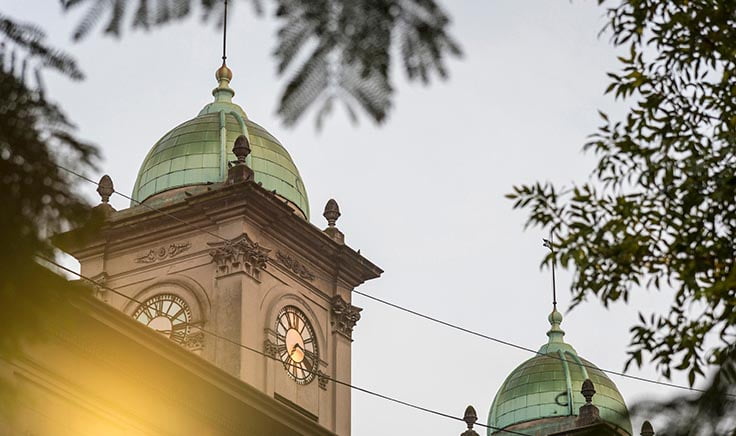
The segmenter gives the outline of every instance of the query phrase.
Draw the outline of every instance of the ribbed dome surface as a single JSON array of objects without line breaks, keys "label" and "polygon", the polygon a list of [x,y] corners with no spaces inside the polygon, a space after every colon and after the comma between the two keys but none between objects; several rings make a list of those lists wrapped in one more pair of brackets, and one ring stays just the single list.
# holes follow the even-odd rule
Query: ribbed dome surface
[{"label": "ribbed dome surface", "polygon": [[575,361],[571,355],[564,353],[568,361],[569,379],[572,389],[572,408],[568,405],[567,388],[568,377],[559,355],[536,356],[523,363],[510,374],[495,397],[489,419],[489,424],[500,429],[511,425],[547,417],[553,417],[577,415],[579,409],[585,402],[580,390],[584,380],[589,377],[595,386],[596,392],[592,402],[600,411],[601,418],[622,428],[632,435],[631,426],[625,402],[613,382],[590,362],[582,358],[578,358],[585,367]]},{"label": "ribbed dome surface", "polygon": [[[488,425],[497,428],[518,428],[522,424],[524,433],[532,435],[546,434],[556,431],[573,421],[549,419],[577,416],[585,400],[580,391],[584,380],[588,378],[593,382],[596,392],[592,402],[599,409],[601,418],[631,435],[632,430],[627,407],[622,396],[613,382],[592,363],[579,357],[573,348],[562,340],[564,333],[559,327],[561,316],[553,313],[550,317],[553,326],[549,333],[550,341],[539,350],[542,354],[531,358],[516,368],[507,378],[496,395],[489,413]],[[495,430],[488,429],[488,435],[493,434]]]},{"label": "ribbed dome surface", "polygon": [[133,206],[165,191],[179,187],[224,182],[227,176],[227,162],[237,160],[231,151],[237,136],[245,135],[249,138],[251,153],[246,162],[253,169],[255,182],[260,182],[265,189],[272,191],[289,201],[309,218],[309,207],[306,190],[296,166],[288,153],[278,140],[259,125],[248,119],[243,109],[230,101],[234,92],[228,87],[229,79],[226,75],[220,75],[222,69],[217,71],[220,85],[213,92],[216,101],[207,105],[196,117],[177,126],[164,135],[152,148],[141,165],[132,194]]}]

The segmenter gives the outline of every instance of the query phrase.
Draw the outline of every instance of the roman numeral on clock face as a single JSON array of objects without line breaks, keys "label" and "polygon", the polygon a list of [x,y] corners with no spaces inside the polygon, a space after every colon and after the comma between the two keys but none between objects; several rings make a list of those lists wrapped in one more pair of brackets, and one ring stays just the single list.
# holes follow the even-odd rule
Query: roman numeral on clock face
[{"label": "roman numeral on clock face", "polygon": [[191,324],[191,312],[186,302],[181,298],[172,294],[159,294],[143,302],[133,315],[136,320],[152,328],[161,334],[166,336],[178,343],[183,343],[188,335]]},{"label": "roman numeral on clock face", "polygon": [[306,315],[300,310],[293,306],[287,306],[278,313],[275,325],[275,332],[277,348],[277,354],[284,365],[286,371],[297,383],[306,384],[313,380],[319,364],[318,351],[313,329]]}]

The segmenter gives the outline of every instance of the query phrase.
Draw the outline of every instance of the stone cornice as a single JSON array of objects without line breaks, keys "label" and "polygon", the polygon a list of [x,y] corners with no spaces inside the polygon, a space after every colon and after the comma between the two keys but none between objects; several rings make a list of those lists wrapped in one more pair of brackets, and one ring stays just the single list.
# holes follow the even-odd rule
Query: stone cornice
[{"label": "stone cornice", "polygon": [[324,271],[329,276],[336,276],[353,288],[367,280],[379,277],[383,270],[346,245],[337,243],[320,229],[296,214],[289,205],[254,182],[244,182],[230,185],[215,185],[209,190],[189,196],[185,195],[150,205],[166,213],[140,206],[113,213],[94,240],[74,241],[80,232],[73,231],[60,235],[54,239],[57,246],[79,258],[110,250],[132,250],[143,244],[154,244],[167,238],[188,238],[201,231],[196,229],[210,229],[218,222],[244,216],[283,247],[274,246],[269,248],[274,249],[283,248],[303,259],[309,259],[312,264]]}]

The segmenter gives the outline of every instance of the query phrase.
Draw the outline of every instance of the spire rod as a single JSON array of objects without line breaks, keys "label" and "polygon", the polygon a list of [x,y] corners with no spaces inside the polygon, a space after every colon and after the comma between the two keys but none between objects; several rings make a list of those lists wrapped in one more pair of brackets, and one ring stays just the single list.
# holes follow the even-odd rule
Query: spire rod
[{"label": "spire rod", "polygon": [[227,23],[227,19],[228,1],[224,0],[224,7],[223,40],[223,53],[222,57],[223,65],[225,64],[227,56],[226,55],[226,45]]},{"label": "spire rod", "polygon": [[553,232],[550,228],[550,239],[543,239],[543,246],[549,248],[551,252],[552,256],[552,262],[551,266],[552,276],[553,312],[557,310],[556,286],[555,269],[555,265],[556,261],[553,241]]}]

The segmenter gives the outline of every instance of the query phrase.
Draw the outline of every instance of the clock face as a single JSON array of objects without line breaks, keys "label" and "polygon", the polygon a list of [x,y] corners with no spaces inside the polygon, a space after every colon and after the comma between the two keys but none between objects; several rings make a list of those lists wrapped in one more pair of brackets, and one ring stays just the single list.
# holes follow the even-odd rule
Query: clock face
[{"label": "clock face", "polygon": [[318,349],[313,329],[306,317],[300,310],[292,306],[285,306],[277,316],[276,327],[276,343],[279,357],[284,364],[285,370],[297,383],[306,384],[313,380],[318,369],[319,362]]},{"label": "clock face", "polygon": [[159,294],[145,301],[136,311],[132,317],[178,343],[183,343],[190,329],[191,312],[185,301],[179,297],[171,294]]}]

